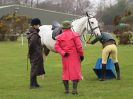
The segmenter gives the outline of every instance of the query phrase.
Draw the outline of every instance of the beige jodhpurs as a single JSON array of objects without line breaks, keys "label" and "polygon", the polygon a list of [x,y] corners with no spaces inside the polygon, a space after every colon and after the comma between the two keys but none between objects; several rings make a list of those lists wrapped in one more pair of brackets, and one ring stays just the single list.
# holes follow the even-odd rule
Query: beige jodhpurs
[{"label": "beige jodhpurs", "polygon": [[109,52],[111,56],[114,63],[118,62],[117,55],[117,48],[115,44],[110,44],[112,45],[107,45],[107,46],[103,48],[102,53],[102,64],[106,64],[107,62],[107,61],[109,54]]}]

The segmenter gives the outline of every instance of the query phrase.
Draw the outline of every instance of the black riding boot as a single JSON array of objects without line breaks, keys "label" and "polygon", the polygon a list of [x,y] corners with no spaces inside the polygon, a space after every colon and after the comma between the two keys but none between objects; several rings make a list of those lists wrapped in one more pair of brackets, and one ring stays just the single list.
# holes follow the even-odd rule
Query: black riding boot
[{"label": "black riding boot", "polygon": [[35,76],[31,76],[30,79],[30,88],[34,87],[35,85]]},{"label": "black riding boot", "polygon": [[104,81],[106,77],[106,64],[102,64],[102,69],[101,74],[102,72],[102,77],[98,80],[103,81]]},{"label": "black riding boot", "polygon": [[30,87],[31,89],[36,88],[40,87],[37,85],[37,80],[36,76],[31,76],[30,81]]},{"label": "black riding boot", "polygon": [[120,80],[121,79],[120,74],[120,70],[118,62],[116,63],[114,63],[117,76],[117,80]]},{"label": "black riding boot", "polygon": [[65,89],[65,93],[68,94],[69,92],[69,81],[67,80],[63,80],[63,82]]},{"label": "black riding boot", "polygon": [[35,85],[36,87],[40,87],[40,86],[37,81],[37,75],[35,78]]},{"label": "black riding boot", "polygon": [[77,93],[78,95],[77,89],[78,83],[79,81],[77,80],[73,80],[73,89],[72,94],[76,95]]}]

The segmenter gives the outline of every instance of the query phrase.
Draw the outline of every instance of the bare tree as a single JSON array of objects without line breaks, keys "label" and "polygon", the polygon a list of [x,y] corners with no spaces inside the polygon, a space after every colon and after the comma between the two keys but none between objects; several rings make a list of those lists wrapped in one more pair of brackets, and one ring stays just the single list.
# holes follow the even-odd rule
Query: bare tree
[{"label": "bare tree", "polygon": [[30,2],[31,6],[32,8],[33,6],[33,1],[35,0],[31,0],[31,4]]},{"label": "bare tree", "polygon": [[36,8],[37,6],[38,8],[39,0],[37,0]]},{"label": "bare tree", "polygon": [[20,0],[11,0],[16,4],[20,4]]},{"label": "bare tree", "polygon": [[92,7],[92,5],[89,0],[76,0],[76,3],[75,10],[77,14],[82,14],[86,12],[84,11],[87,11],[91,9]]},{"label": "bare tree", "polygon": [[[68,13],[72,13],[73,11],[73,5],[72,0],[62,0],[61,3],[61,7],[62,11]],[[73,1],[74,1],[75,0],[73,0]]]},{"label": "bare tree", "polygon": [[4,5],[6,1],[7,0],[0,0],[0,4]]},{"label": "bare tree", "polygon": [[24,3],[27,4],[28,2],[28,0],[25,0]]}]

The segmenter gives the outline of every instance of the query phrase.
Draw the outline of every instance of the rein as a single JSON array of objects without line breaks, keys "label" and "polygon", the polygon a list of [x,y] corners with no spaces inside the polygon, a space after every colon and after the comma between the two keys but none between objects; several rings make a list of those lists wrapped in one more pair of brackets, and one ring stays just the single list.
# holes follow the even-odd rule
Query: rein
[{"label": "rein", "polygon": [[[80,39],[83,43],[85,40],[86,43],[86,41],[85,37],[83,33],[85,32],[85,29],[81,35],[79,35],[80,37]],[[84,41],[81,39],[81,38],[83,34],[83,37]],[[74,29],[72,27],[71,29],[74,31]]]},{"label": "rein", "polygon": [[[100,28],[98,27],[92,28],[91,24],[89,20],[90,19],[94,17],[88,17],[87,27],[87,31],[92,33],[91,34],[91,35],[89,39],[90,41],[91,39],[94,35],[94,33],[93,33],[95,29]],[[88,29],[88,23],[90,27],[90,32]]]},{"label": "rein", "polygon": [[[94,18],[92,17],[91,17],[87,14],[88,19],[87,24],[87,26],[80,35],[80,37],[83,36],[83,39],[80,38],[82,42],[87,42],[86,41],[86,39],[84,33],[86,29],[88,33],[91,33],[91,36],[89,38],[90,41],[95,34],[94,33],[95,28],[96,29],[100,27],[98,26],[94,28],[93,28],[89,19]],[[72,27],[71,29],[74,31],[74,29]],[[89,29],[90,26],[90,31]],[[83,41],[83,40],[84,40],[85,41]]]}]

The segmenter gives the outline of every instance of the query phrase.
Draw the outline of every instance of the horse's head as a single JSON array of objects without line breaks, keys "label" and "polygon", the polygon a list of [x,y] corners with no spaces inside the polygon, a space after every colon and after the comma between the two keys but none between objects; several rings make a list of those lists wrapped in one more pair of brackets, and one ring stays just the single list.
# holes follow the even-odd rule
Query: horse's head
[{"label": "horse's head", "polygon": [[80,33],[80,35],[84,35],[82,34],[86,33],[86,30],[88,34],[89,33],[96,35],[101,35],[101,33],[98,25],[98,21],[96,19],[96,17],[95,19],[92,15],[91,17],[88,13],[85,14],[87,15],[82,17],[78,19],[77,19],[72,22],[73,30]]},{"label": "horse's head", "polygon": [[97,36],[100,36],[101,34],[98,24],[98,22],[94,16],[93,18],[93,16],[88,14],[87,12],[86,14],[88,18],[87,22],[86,23],[86,27],[87,33],[90,33]]}]

